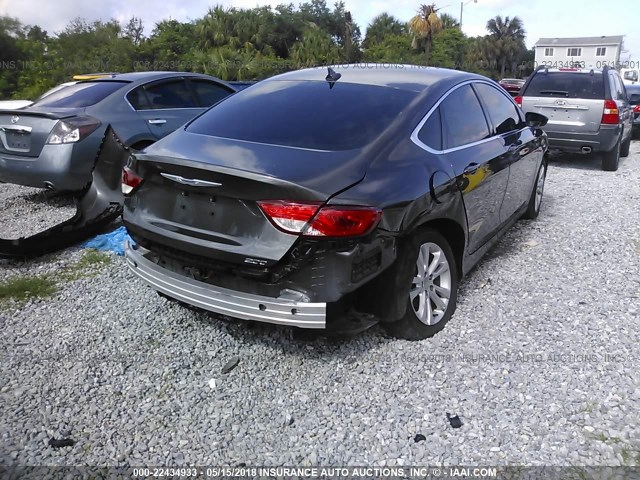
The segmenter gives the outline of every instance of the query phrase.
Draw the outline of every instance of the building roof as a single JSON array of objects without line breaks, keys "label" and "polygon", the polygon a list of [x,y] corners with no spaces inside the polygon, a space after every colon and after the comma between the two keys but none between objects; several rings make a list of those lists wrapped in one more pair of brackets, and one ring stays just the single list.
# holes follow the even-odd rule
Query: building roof
[{"label": "building roof", "polygon": [[597,46],[602,45],[617,45],[622,44],[624,36],[620,35],[615,36],[584,37],[562,38],[541,38],[536,42],[534,46],[580,46],[584,46],[593,45]]}]

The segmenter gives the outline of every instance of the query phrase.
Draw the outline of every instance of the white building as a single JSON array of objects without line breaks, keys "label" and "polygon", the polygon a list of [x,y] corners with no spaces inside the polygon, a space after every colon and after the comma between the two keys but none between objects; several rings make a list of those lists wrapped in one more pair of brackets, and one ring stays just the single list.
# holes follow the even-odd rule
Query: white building
[{"label": "white building", "polygon": [[535,45],[535,66],[546,65],[556,68],[570,67],[576,64],[584,68],[601,68],[606,65],[616,68],[618,66],[623,42],[623,36],[602,36],[598,37],[558,38],[540,38]]}]

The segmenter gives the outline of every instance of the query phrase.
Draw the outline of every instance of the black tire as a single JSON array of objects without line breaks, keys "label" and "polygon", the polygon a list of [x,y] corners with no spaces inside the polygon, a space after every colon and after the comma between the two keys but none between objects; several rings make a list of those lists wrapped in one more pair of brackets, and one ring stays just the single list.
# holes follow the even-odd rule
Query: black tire
[{"label": "black tire", "polygon": [[620,151],[620,157],[627,157],[629,154],[631,139],[632,135],[629,135],[628,139],[624,142],[622,143]]},{"label": "black tire", "polygon": [[[458,283],[458,277],[455,259],[452,249],[446,239],[438,232],[430,228],[425,228],[417,231],[415,235],[405,244],[398,257],[398,268],[404,270],[398,272],[397,278],[403,288],[397,289],[407,300],[398,299],[399,303],[403,302],[406,307],[403,315],[399,320],[389,323],[384,323],[383,327],[392,336],[409,340],[420,340],[431,337],[443,329],[453,314],[456,308]],[[449,286],[449,297],[444,308],[432,308],[437,305],[430,297],[429,290],[425,290],[411,301],[412,289],[415,285],[414,278],[418,278],[418,261],[421,248],[426,245],[435,246],[427,248],[439,249],[439,258],[443,253],[447,263],[449,275],[445,274],[444,266],[439,265],[435,268],[435,272],[442,270],[442,274],[434,278],[424,276],[424,284],[420,287],[414,288],[414,292],[429,285],[428,289],[435,292]],[[428,305],[432,314],[431,320],[435,323],[429,325],[420,320],[413,306]],[[426,262],[428,266],[434,258],[430,254]]]},{"label": "black tire", "polygon": [[602,169],[606,171],[617,171],[619,165],[619,161],[621,152],[621,139],[619,138],[616,144],[612,150],[603,154],[602,161]]},{"label": "black tire", "polygon": [[544,159],[536,176],[536,177],[530,198],[527,209],[522,218],[533,220],[538,217],[542,200],[547,171],[547,163]]}]

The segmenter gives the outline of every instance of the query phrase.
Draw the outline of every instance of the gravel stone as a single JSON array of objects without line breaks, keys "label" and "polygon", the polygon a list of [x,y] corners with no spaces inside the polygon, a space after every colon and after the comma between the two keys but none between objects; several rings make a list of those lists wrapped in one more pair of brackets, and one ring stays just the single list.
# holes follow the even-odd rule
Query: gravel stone
[{"label": "gravel stone", "polygon": [[52,195],[52,192],[43,189],[27,187],[9,184],[0,184],[0,204],[2,208],[0,212],[0,238],[12,239],[29,236],[45,230],[73,217],[76,212],[75,203],[71,195]]},{"label": "gravel stone", "polygon": [[[596,157],[557,157],[551,162],[540,219],[518,222],[460,285],[458,309],[444,331],[422,343],[389,339],[378,326],[351,339],[298,338],[291,329],[230,320],[185,308],[159,296],[128,271],[124,259],[111,254],[111,262],[90,275],[59,279],[59,291],[50,298],[0,304],[0,457],[4,463],[24,465],[299,465],[436,465],[440,464],[491,465],[616,465],[635,462],[640,448],[640,369],[638,365],[640,334],[640,142],[633,141],[629,158],[622,159],[618,172],[603,172]],[[0,186],[0,232],[23,236],[42,214],[43,204],[28,191],[4,184]],[[80,261],[82,250],[76,247],[29,261],[0,260],[0,283],[16,276],[54,275]],[[242,357],[242,367],[208,385],[232,356]],[[64,438],[61,433],[72,433],[76,445],[55,450],[46,444],[48,438]],[[445,412],[456,412],[464,421],[464,428],[452,430]],[[415,444],[417,431],[427,439]],[[8,229],[5,219],[19,222]],[[43,216],[52,219],[58,207]]]}]

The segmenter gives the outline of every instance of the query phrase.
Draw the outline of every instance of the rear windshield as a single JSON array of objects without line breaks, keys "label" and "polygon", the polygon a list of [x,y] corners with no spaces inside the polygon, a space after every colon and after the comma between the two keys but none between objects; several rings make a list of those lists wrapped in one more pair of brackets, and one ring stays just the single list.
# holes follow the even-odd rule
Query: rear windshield
[{"label": "rear windshield", "polygon": [[227,98],[198,118],[187,128],[189,132],[227,138],[287,146],[323,150],[344,150],[360,148],[374,140],[415,97],[417,93],[386,87],[336,82],[331,89],[329,83],[320,81],[267,81]]},{"label": "rear windshield", "polygon": [[555,97],[578,98],[587,99],[604,99],[604,81],[601,73],[594,73],[592,76],[589,72],[584,73],[566,72],[541,72],[534,75],[524,94],[527,96],[546,97],[544,96]]},{"label": "rear windshield", "polygon": [[71,85],[48,95],[35,102],[32,106],[45,107],[57,107],[64,108],[85,107],[93,105],[102,100],[112,93],[126,85],[128,82],[110,81],[104,81],[100,82],[83,82]]}]

